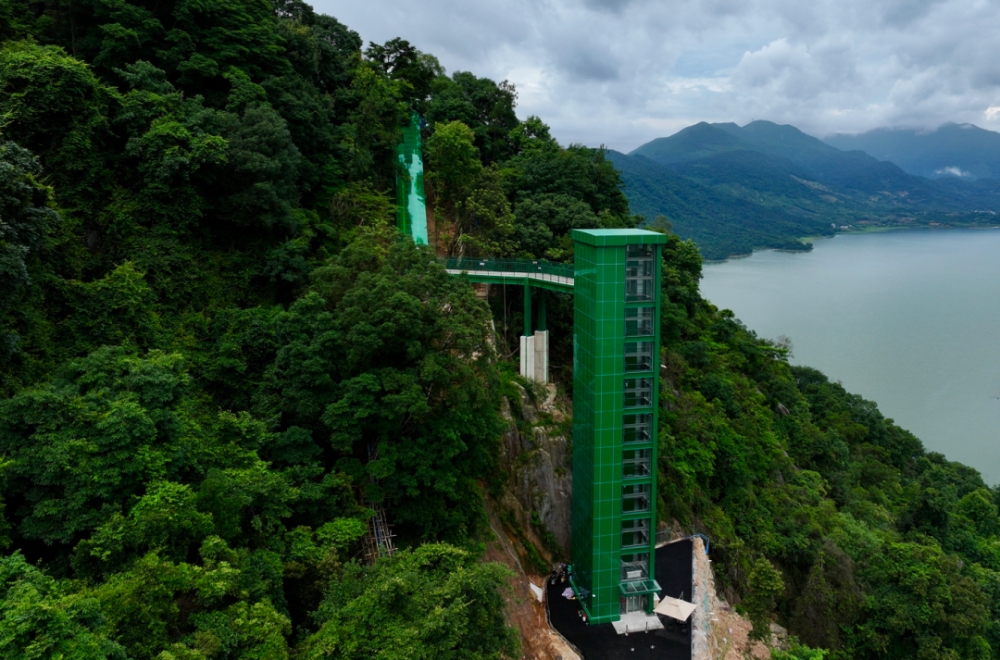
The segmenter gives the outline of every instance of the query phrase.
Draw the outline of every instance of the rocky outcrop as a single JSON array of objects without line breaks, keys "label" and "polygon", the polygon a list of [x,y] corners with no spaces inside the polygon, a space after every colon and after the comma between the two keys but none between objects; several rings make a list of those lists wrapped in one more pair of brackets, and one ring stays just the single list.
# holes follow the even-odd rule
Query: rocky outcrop
[{"label": "rocky outcrop", "polygon": [[[503,435],[500,454],[501,469],[508,474],[505,492],[499,505],[505,514],[514,518],[518,526],[548,562],[558,555],[567,556],[570,545],[572,481],[571,464],[570,421],[568,401],[558,399],[555,385],[535,385],[532,394],[521,390],[520,402],[505,403],[503,413],[510,422],[510,429]],[[553,538],[562,552],[553,547]],[[547,539],[546,530],[552,534]]]},{"label": "rocky outcrop", "polygon": [[[735,612],[728,602],[717,596],[712,567],[701,538],[695,537],[693,552],[693,587],[692,602],[698,607],[692,615],[692,660],[745,660],[749,658],[763,660],[771,657],[770,647],[762,642],[751,640],[749,636],[752,626],[749,620]],[[776,644],[776,640],[772,640],[772,645]]]},{"label": "rocky outcrop", "polygon": [[568,402],[558,401],[556,386],[531,385],[533,391],[520,390],[517,400],[504,402],[502,412],[510,427],[502,438],[500,452],[500,469],[507,475],[502,494],[487,503],[492,535],[486,544],[486,560],[504,563],[514,571],[507,606],[508,623],[519,628],[524,660],[580,660],[573,648],[548,623],[543,604],[537,601],[529,584],[544,588],[549,566],[555,561],[568,559],[570,544],[571,504],[571,445],[567,437],[569,425]]}]

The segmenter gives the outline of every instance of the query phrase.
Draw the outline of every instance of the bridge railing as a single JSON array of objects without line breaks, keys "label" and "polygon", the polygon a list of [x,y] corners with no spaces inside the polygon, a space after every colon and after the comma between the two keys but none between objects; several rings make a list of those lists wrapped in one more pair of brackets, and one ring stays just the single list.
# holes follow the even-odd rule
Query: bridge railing
[{"label": "bridge railing", "polygon": [[473,272],[480,271],[510,273],[530,273],[533,279],[556,281],[566,278],[573,280],[575,271],[574,265],[543,260],[452,257],[444,260],[446,269]]}]

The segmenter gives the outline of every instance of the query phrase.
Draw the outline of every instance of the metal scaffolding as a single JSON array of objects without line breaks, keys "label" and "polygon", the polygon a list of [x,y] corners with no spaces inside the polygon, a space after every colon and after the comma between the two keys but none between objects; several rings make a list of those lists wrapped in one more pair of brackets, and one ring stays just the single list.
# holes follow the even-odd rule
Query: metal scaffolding
[{"label": "metal scaffolding", "polygon": [[[374,511],[374,515],[368,520],[368,530],[363,540],[364,562],[372,564],[380,558],[390,556],[394,553],[395,549],[392,539],[395,537],[387,520],[385,509],[382,503],[367,498],[366,505]],[[368,450],[369,463],[374,462],[378,457],[377,447],[372,443],[368,443]],[[371,475],[369,479],[370,484],[375,485],[378,481]]]}]

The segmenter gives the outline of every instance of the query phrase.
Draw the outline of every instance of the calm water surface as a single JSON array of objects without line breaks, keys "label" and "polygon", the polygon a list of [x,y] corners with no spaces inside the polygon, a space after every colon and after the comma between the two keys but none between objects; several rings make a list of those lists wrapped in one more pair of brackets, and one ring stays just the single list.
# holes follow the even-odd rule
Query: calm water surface
[{"label": "calm water surface", "polygon": [[793,342],[793,363],[815,367],[850,390],[876,402],[883,414],[919,437],[928,449],[979,469],[988,485],[1000,482],[1000,229],[952,230],[917,230],[867,234],[847,234],[816,242],[812,253],[760,252],[750,257],[704,267],[703,295],[721,308],[727,308],[762,337],[788,336]]}]

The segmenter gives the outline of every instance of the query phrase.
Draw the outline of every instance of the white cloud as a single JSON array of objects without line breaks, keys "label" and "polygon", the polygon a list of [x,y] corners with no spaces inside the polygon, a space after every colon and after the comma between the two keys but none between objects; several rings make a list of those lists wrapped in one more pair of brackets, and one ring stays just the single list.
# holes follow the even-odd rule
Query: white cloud
[{"label": "white cloud", "polygon": [[935,170],[935,174],[942,175],[948,175],[960,177],[967,177],[972,175],[968,172],[963,170],[956,166],[949,166],[939,169]]},{"label": "white cloud", "polygon": [[562,142],[603,143],[624,151],[701,120],[746,122],[757,118],[792,124],[812,133],[857,132],[880,126],[935,127],[945,122],[1000,121],[1000,70],[995,63],[1000,60],[1000,14],[993,3],[962,0],[718,0],[513,0],[501,3],[478,0],[424,0],[417,7],[388,0],[353,2],[323,0],[315,2],[316,10],[333,15],[369,41],[383,42],[398,35],[439,58],[449,71],[467,70],[499,80],[508,79],[521,89],[519,115],[539,114]]}]

